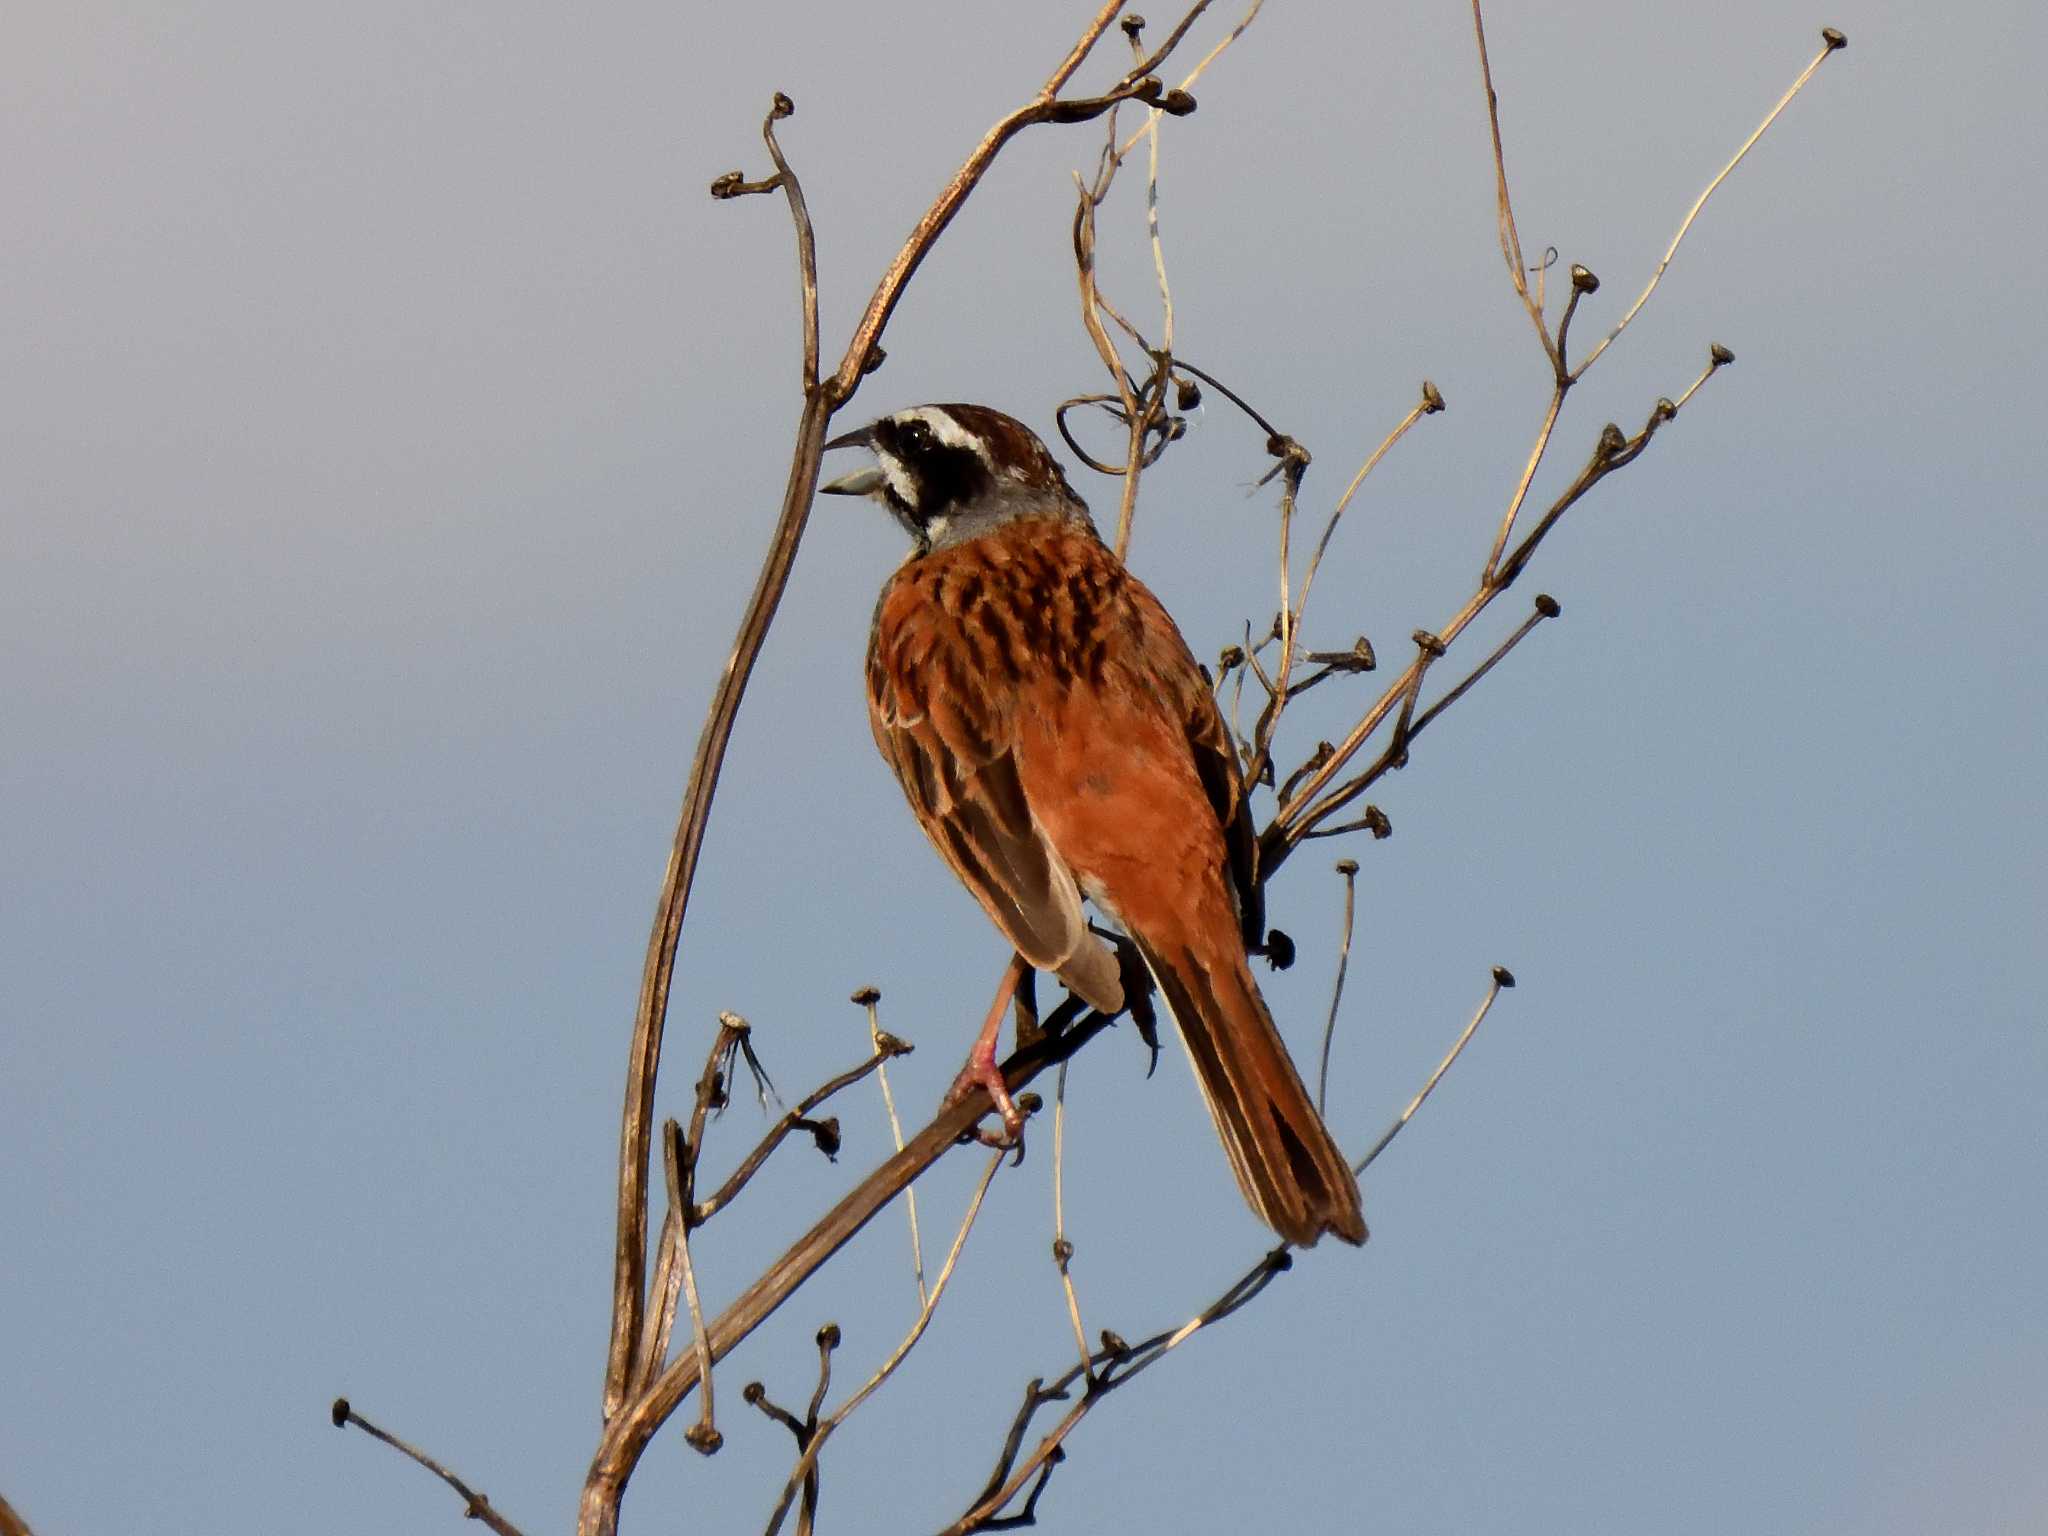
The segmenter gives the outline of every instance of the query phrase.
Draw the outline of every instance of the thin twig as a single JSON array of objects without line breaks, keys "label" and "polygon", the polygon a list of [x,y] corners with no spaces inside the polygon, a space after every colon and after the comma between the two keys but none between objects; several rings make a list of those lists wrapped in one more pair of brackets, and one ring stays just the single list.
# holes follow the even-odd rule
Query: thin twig
[{"label": "thin twig", "polygon": [[1355,859],[1345,858],[1337,861],[1335,868],[1345,881],[1342,934],[1329,1011],[1321,1044],[1316,1103],[1319,1114],[1326,1113],[1328,1073],[1333,1039],[1344,987],[1354,927],[1356,882],[1359,865]]},{"label": "thin twig", "polygon": [[[976,1091],[941,1107],[933,1119],[910,1139],[903,1151],[881,1164],[790,1246],[706,1327],[712,1359],[719,1361],[772,1314],[900,1192],[962,1141],[990,1108],[987,1094]],[[586,1536],[610,1536],[615,1531],[619,1497],[650,1440],[698,1381],[698,1365],[694,1352],[679,1355],[632,1397],[605,1428],[587,1474],[580,1505],[579,1530]],[[1017,1051],[1002,1064],[1008,1088],[1014,1095],[1046,1069],[1072,1056],[1110,1025],[1110,1017],[1088,1010],[1063,1021],[1062,1029]]]},{"label": "thin twig", "polygon": [[1571,383],[1568,375],[1555,381],[1544,416],[1519,479],[1498,526],[1482,576],[1482,584],[1491,583],[1497,571],[1502,554],[1538,471],[1546,455]]},{"label": "thin twig", "polygon": [[[1476,668],[1427,710],[1415,714],[1413,708],[1421,685],[1421,673],[1412,671],[1409,689],[1403,698],[1402,714],[1387,745],[1373,763],[1352,778],[1334,788],[1307,810],[1298,840],[1337,835],[1356,830],[1371,830],[1376,837],[1384,837],[1390,829],[1383,814],[1371,806],[1363,819],[1329,828],[1321,823],[1363,793],[1389,770],[1405,766],[1412,741],[1441,713],[1460,698],[1515,647],[1544,619],[1557,617],[1562,609],[1548,594],[1539,594],[1534,612]],[[1312,763],[1317,766],[1329,755],[1320,748]]]},{"label": "thin twig", "polygon": [[[1293,1249],[1284,1244],[1265,1253],[1206,1307],[1178,1327],[1156,1333],[1132,1346],[1106,1331],[1103,1347],[1047,1384],[1042,1377],[1029,1383],[990,1479],[960,1518],[944,1529],[940,1536],[963,1536],[1029,1524],[1052,1467],[1065,1456],[1064,1445],[1076,1427],[1101,1402],[1204,1329],[1237,1313],[1293,1266]],[[1501,990],[1514,986],[1514,977],[1503,967],[1495,966],[1486,999],[1426,1083],[1353,1170],[1361,1174],[1407,1124],[1467,1046]],[[1070,1389],[1085,1379],[1083,1392],[1027,1455],[1022,1443],[1039,1409],[1052,1402],[1068,1402]],[[999,1513],[1029,1485],[1028,1503],[1013,1517]]]},{"label": "thin twig", "polygon": [[793,114],[795,105],[779,91],[774,98],[773,108],[763,127],[763,136],[778,173],[778,180],[790,203],[796,233],[802,309],[803,343],[802,387],[806,398],[815,392],[818,381],[820,346],[816,251],[814,233],[800,183],[792,171],[774,133],[774,123]]},{"label": "thin twig", "polygon": [[1386,455],[1423,416],[1440,412],[1445,409],[1443,398],[1433,383],[1425,379],[1422,388],[1422,398],[1369,455],[1349,483],[1333,509],[1305,570],[1298,599],[1295,606],[1294,622],[1298,626],[1305,612],[1314,580],[1339,521],[1365,479]]},{"label": "thin twig", "polygon": [[[1196,66],[1180,83],[1178,89],[1184,93],[1190,90],[1219,56],[1238,40],[1256,18],[1262,8],[1264,0],[1255,1],[1228,35],[1215,44]],[[1127,155],[1138,139],[1150,130],[1161,109],[1153,108],[1150,114],[1147,125],[1133,134],[1116,152],[1119,159]]]},{"label": "thin twig", "polygon": [[[685,1276],[681,1266],[680,1245],[685,1242],[706,1118],[714,1107],[722,1109],[729,1098],[729,1079],[739,1048],[751,1029],[746,1020],[735,1014],[724,1011],[697,1084],[690,1128],[683,1138],[672,1118],[664,1123],[664,1165],[668,1198],[649,1294],[651,1309],[646,1318],[628,1385],[635,1387],[654,1376],[666,1359]],[[680,1137],[680,1147],[668,1145]]]},{"label": "thin twig", "polygon": [[1430,722],[1459,699],[1544,620],[1559,616],[1562,608],[1547,594],[1538,594],[1532,613],[1474,670],[1412,721],[1406,733],[1410,741],[1424,730]]},{"label": "thin twig", "polygon": [[1057,95],[1120,10],[1123,0],[1106,0],[1073,49],[1032,101],[1001,119],[987,133],[916,226],[901,251],[886,270],[856,330],[840,370],[825,386],[837,405],[850,398],[867,363],[869,352],[885,327],[908,281],[1006,143],[1025,127],[1041,123],[1090,121],[1121,102],[1159,96],[1151,74],[1210,1],[1199,0],[1162,48],[1123,77],[1111,90],[1096,98],[1060,100]]},{"label": "thin twig", "polygon": [[1505,162],[1497,93],[1493,85],[1480,0],[1472,0],[1472,13],[1496,172],[1497,219],[1501,249],[1516,292],[1529,314],[1554,369],[1562,371],[1552,339],[1548,333],[1539,300],[1530,293],[1523,250],[1512,207]]},{"label": "thin twig", "polygon": [[1289,435],[1281,434],[1268,440],[1267,449],[1279,459],[1276,470],[1283,482],[1279,513],[1278,583],[1280,603],[1274,624],[1281,651],[1270,680],[1256,660],[1257,647],[1247,651],[1250,662],[1268,691],[1268,700],[1254,726],[1251,761],[1243,773],[1246,786],[1258,784],[1272,769],[1272,741],[1289,696],[1289,684],[1296,656],[1296,613],[1291,604],[1291,526],[1302,480],[1311,461],[1308,451]]},{"label": "thin twig", "polygon": [[697,1359],[701,1389],[699,1422],[685,1433],[687,1442],[702,1454],[714,1454],[723,1443],[714,1421],[712,1363],[689,1245],[689,1186],[686,1167],[694,1167],[696,1148],[687,1148],[676,1120],[665,1121],[663,1141],[666,1182],[669,1204],[669,1225],[674,1234],[676,1263],[691,1323],[693,1347]]},{"label": "thin twig", "polygon": [[946,1258],[912,1327],[881,1367],[840,1407],[821,1421],[804,1446],[781,1499],[767,1527],[767,1536],[775,1536],[800,1486],[815,1467],[826,1441],[897,1369],[924,1334],[953,1273],[968,1236],[974,1226],[990,1184],[1009,1154],[1000,1148],[989,1158]]},{"label": "thin twig", "polygon": [[875,1055],[829,1080],[784,1114],[711,1197],[692,1208],[692,1225],[701,1226],[731,1201],[790,1133],[799,1128],[810,1128],[816,1136],[834,1122],[819,1123],[810,1119],[811,1112],[834,1095],[880,1069],[892,1056],[910,1053],[912,1045],[883,1031],[876,1043]]},{"label": "thin twig", "polygon": [[1444,642],[1428,631],[1417,630],[1412,637],[1419,651],[1416,661],[1410,671],[1411,682],[1401,702],[1401,708],[1393,729],[1387,751],[1396,764],[1405,766],[1414,713],[1426,672],[1436,660],[1441,659],[1447,648]]},{"label": "thin twig", "polygon": [[1691,206],[1641,294],[1609,334],[1590,351],[1573,372],[1574,378],[1582,376],[1640,312],[1660,282],[1692,224],[1714,192],[1745,157],[1829,57],[1847,46],[1847,36],[1830,26],[1821,32],[1824,45]]},{"label": "thin twig", "polygon": [[1489,989],[1469,1023],[1423,1086],[1368,1152],[1353,1165],[1354,1174],[1362,1175],[1412,1118],[1471,1040],[1501,991],[1515,986],[1515,979],[1506,967],[1497,965],[1492,968]]},{"label": "thin twig", "polygon": [[[878,1005],[881,993],[874,987],[865,987],[853,993],[852,1000],[864,1008],[872,1045],[876,1053],[876,1073],[895,1151],[900,1152],[904,1145],[902,1129],[888,1075],[883,1042],[886,1037],[879,1024]],[[916,1190],[914,1186],[906,1191],[906,1199],[914,1277],[921,1305],[926,1301],[927,1295]]]},{"label": "thin twig", "polygon": [[1674,414],[1685,406],[1705,383],[1721,368],[1732,364],[1736,357],[1731,350],[1719,343],[1715,343],[1711,345],[1708,364],[1689,386],[1683,391],[1674,403],[1673,410]]},{"label": "thin twig", "polygon": [[1052,1165],[1052,1188],[1054,1211],[1053,1255],[1081,1359],[1086,1363],[1090,1353],[1070,1269],[1074,1248],[1066,1233],[1064,1217],[1064,1136],[1066,1113],[1067,1063],[1062,1062],[1055,1080]]},{"label": "thin twig", "polygon": [[499,1513],[484,1494],[472,1488],[456,1474],[425,1453],[360,1416],[346,1398],[336,1398],[330,1408],[330,1420],[338,1429],[353,1425],[375,1439],[395,1449],[439,1478],[464,1500],[466,1517],[480,1521],[498,1536],[522,1536],[519,1528]]},{"label": "thin twig", "polygon": [[[841,1342],[841,1331],[836,1323],[828,1322],[818,1330],[815,1339],[819,1353],[817,1381],[804,1418],[800,1420],[769,1398],[764,1384],[758,1381],[750,1382],[743,1390],[743,1397],[773,1421],[782,1425],[791,1432],[800,1455],[809,1447],[818,1430],[820,1410],[831,1381],[833,1353]],[[814,1525],[820,1497],[820,1472],[814,1462],[803,1475],[798,1517],[798,1536],[808,1536]]]}]

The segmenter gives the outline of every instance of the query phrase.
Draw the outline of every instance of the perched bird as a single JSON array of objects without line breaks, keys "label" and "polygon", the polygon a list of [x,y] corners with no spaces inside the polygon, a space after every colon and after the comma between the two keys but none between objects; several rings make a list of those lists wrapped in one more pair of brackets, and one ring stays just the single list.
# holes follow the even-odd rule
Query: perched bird
[{"label": "perched bird", "polygon": [[[1255,835],[1228,732],[1203,673],[1162,605],[1099,540],[1088,511],[1040,440],[1017,420],[987,407],[949,403],[900,411],[826,445],[870,449],[875,461],[820,488],[880,501],[912,539],[913,551],[880,592],[865,666],[874,739],[931,841],[1029,966],[1052,973],[1095,1008],[1115,1012],[1124,1002],[1116,956],[1083,919],[1084,896],[1131,937],[1166,1000],[1240,1187],[1255,1213],[1289,1243],[1311,1245],[1326,1231],[1355,1244],[1368,1236],[1356,1180],[1303,1085],[1255,984],[1246,955],[1264,939]],[[1020,1123],[995,1063],[995,1041],[1008,996],[1000,993],[955,1091],[985,1086],[1012,1134]]]}]

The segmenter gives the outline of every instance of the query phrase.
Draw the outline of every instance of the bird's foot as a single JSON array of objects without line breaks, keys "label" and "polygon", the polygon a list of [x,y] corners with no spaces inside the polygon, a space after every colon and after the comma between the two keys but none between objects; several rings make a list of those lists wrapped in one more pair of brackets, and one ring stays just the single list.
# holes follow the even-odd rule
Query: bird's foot
[{"label": "bird's foot", "polygon": [[970,1056],[946,1094],[946,1105],[958,1104],[979,1090],[985,1091],[1001,1123],[1000,1131],[978,1124],[973,1133],[976,1140],[995,1149],[1016,1149],[1021,1158],[1025,1117],[1012,1097],[992,1051],[984,1052],[978,1049]]}]

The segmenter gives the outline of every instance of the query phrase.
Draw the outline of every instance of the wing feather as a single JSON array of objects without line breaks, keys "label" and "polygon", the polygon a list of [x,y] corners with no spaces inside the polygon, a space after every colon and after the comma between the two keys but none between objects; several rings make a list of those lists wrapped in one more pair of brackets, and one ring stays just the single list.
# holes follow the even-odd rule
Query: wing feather
[{"label": "wing feather", "polygon": [[1122,1002],[1113,964],[1086,927],[1079,888],[1065,862],[1054,852],[1033,818],[1013,754],[1018,689],[1005,673],[973,664],[971,637],[922,586],[930,575],[912,565],[887,587],[878,606],[868,665],[869,714],[875,740],[933,845],[1026,961],[1038,969],[1057,972],[1094,1005],[1113,1008]]}]

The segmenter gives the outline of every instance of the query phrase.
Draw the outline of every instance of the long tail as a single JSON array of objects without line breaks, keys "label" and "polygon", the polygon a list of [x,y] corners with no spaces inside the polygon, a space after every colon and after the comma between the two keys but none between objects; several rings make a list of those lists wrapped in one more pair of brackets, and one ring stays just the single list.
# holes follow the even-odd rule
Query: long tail
[{"label": "long tail", "polygon": [[1137,940],[1173,1015],[1213,1121],[1246,1200],[1258,1217],[1289,1243],[1308,1248],[1326,1231],[1352,1244],[1363,1244],[1368,1234],[1356,1179],[1307,1093],[1254,982],[1243,954],[1233,944],[1220,953],[1203,953],[1184,943],[1155,943],[1142,936]]}]

